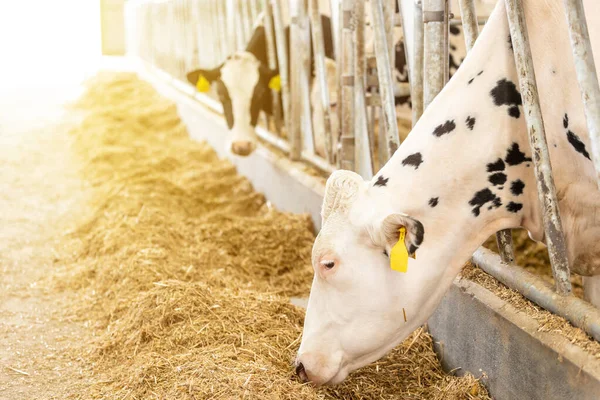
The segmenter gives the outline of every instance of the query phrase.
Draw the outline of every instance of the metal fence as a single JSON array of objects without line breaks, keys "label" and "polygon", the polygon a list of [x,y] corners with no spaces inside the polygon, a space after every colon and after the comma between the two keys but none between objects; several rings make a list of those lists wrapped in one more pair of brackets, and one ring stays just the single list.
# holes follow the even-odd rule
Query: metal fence
[{"label": "metal fence", "polygon": [[[416,123],[422,112],[448,81],[448,25],[462,24],[467,51],[472,48],[485,17],[477,17],[474,0],[458,0],[457,18],[453,18],[447,0],[358,0],[293,0],[289,9],[285,0],[130,0],[127,5],[127,44],[130,53],[183,82],[187,72],[199,67],[211,68],[221,63],[229,55],[244,48],[257,21],[265,25],[270,69],[278,68],[281,76],[283,113],[264,120],[256,133],[263,139],[288,154],[291,159],[306,161],[326,172],[339,168],[354,170],[368,179],[384,164],[400,145],[399,121],[394,96],[395,92],[410,94],[412,101],[412,124]],[[503,263],[498,262],[480,249],[474,255],[474,262],[508,286],[516,289],[540,305],[566,318],[600,341],[600,313],[588,304],[570,295],[569,265],[539,103],[521,0],[498,0],[506,2],[520,85],[525,113],[532,152],[540,156],[533,159],[548,248],[557,292],[548,289],[530,274],[510,265],[514,260],[510,231],[498,232],[497,239]],[[581,0],[564,0],[566,7],[578,78],[584,101],[596,169],[600,172],[600,95]],[[327,11],[332,19],[336,64],[334,74],[326,66],[322,26],[318,15]],[[410,85],[395,82],[393,66],[397,41],[402,36],[408,39],[404,56],[410,72]],[[290,24],[290,48],[295,50],[287,54],[284,28]],[[314,60],[314,80],[311,69],[311,53]],[[273,99],[276,103],[281,97],[274,93]],[[205,95],[199,97],[207,104]]]}]

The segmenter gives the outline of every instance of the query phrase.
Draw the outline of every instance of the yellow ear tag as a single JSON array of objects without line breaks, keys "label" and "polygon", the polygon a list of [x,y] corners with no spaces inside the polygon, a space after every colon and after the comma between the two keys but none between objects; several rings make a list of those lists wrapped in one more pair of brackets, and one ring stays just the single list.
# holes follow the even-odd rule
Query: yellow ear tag
[{"label": "yellow ear tag", "polygon": [[273,90],[279,92],[281,89],[281,79],[279,74],[271,78],[269,82],[268,87]]},{"label": "yellow ear tag", "polygon": [[199,92],[208,92],[210,89],[210,82],[202,75],[200,75],[197,82],[196,87]]},{"label": "yellow ear tag", "polygon": [[405,242],[406,228],[402,226],[399,230],[399,239],[397,243],[393,246],[391,250],[390,257],[391,269],[395,271],[406,273],[408,266],[408,260],[409,254]]}]

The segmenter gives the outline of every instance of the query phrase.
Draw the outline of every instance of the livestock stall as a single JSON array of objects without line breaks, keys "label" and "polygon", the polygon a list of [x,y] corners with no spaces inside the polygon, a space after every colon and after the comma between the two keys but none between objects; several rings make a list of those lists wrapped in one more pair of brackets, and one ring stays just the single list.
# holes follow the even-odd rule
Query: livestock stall
[{"label": "livestock stall", "polygon": [[[189,71],[215,68],[234,53],[245,49],[260,17],[265,30],[268,67],[279,72],[280,85],[272,86],[273,114],[261,114],[255,130],[261,144],[247,157],[235,157],[231,160],[272,203],[285,210],[310,213],[318,231],[321,224],[320,212],[325,178],[337,169],[353,170],[370,180],[398,148],[426,109],[449,80],[450,68],[452,27],[459,27],[466,51],[471,50],[495,3],[462,0],[457,4],[442,0],[402,1],[371,0],[367,3],[352,0],[291,2],[238,0],[129,1],[126,7],[127,46],[129,55],[139,61],[140,70],[180,107],[180,112],[192,135],[210,142],[221,155],[227,155],[229,138],[220,116],[227,112],[214,90],[199,94],[195,82],[188,82]],[[562,317],[594,339],[600,341],[600,311],[571,292],[571,276],[552,168],[536,84],[522,1],[506,0],[510,30],[510,45],[515,55],[523,111],[527,124],[543,222],[554,287],[548,286],[547,279],[516,266],[511,231],[497,232],[498,255],[483,247],[474,252],[471,264],[451,288],[443,303],[427,323],[445,369],[479,376],[495,398],[566,398],[596,398],[600,390],[600,368],[598,356],[572,346],[572,331],[561,336],[558,328],[548,334],[541,319]],[[564,1],[574,57],[588,124],[591,158],[600,172],[598,85],[581,1]],[[327,38],[319,14],[324,12],[331,16],[335,69],[327,68],[325,52]],[[404,79],[398,79],[398,56],[409,73]],[[397,107],[398,97],[410,97],[410,106]],[[285,46],[288,23],[290,47]],[[400,48],[397,37],[404,38]]]}]

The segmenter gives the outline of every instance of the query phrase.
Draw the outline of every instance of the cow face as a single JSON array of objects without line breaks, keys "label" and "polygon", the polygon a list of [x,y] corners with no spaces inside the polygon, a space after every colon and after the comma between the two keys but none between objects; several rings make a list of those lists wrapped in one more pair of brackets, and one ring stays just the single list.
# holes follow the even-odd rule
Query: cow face
[{"label": "cow face", "polygon": [[242,51],[233,54],[220,66],[212,70],[197,70],[187,74],[188,81],[197,87],[198,91],[207,91],[211,87],[215,88],[221,102],[228,127],[232,133],[231,151],[236,155],[247,156],[256,148],[256,136],[255,129],[260,111],[264,110],[270,114],[272,99],[269,87],[275,88],[277,73],[268,68],[258,60],[254,54],[246,51]]},{"label": "cow face", "polygon": [[[420,222],[404,214],[392,213],[374,223],[365,215],[364,206],[369,202],[368,185],[358,174],[347,171],[337,171],[328,179],[322,213],[323,225],[313,247],[312,263],[315,272],[306,314],[303,336],[296,361],[296,371],[301,379],[318,385],[339,383],[352,371],[380,358],[406,337],[424,321],[418,321],[415,317],[429,297],[423,290],[414,290],[419,287],[423,288],[417,267],[405,273],[394,271],[390,268],[389,250],[399,241],[399,230],[403,227],[407,230],[404,244],[411,252],[416,252],[424,236],[423,228]],[[408,314],[411,318],[408,324],[404,316]]]}]

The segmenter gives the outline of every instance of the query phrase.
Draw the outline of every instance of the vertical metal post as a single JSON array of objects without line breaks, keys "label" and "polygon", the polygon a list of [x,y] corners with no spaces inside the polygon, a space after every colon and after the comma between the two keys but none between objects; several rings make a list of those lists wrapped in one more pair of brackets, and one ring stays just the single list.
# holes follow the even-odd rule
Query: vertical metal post
[{"label": "vertical metal post", "polygon": [[539,101],[531,52],[523,7],[521,0],[505,0],[519,81],[523,102],[524,114],[526,119],[529,139],[532,152],[540,205],[542,209],[546,240],[557,292],[562,295],[569,294],[571,290],[570,275],[567,254],[550,160]]},{"label": "vertical metal post", "polygon": [[459,5],[461,14],[462,24],[465,41],[467,52],[471,50],[479,34],[479,29],[474,1],[475,0],[459,0]]},{"label": "vertical metal post", "polygon": [[368,179],[372,178],[373,174],[372,157],[367,125],[367,119],[365,99],[366,68],[365,49],[365,4],[361,1],[354,1],[354,8],[355,33],[354,44],[354,56],[355,60],[354,69],[354,116],[355,138],[355,169],[363,178]]},{"label": "vertical metal post", "polygon": [[413,65],[410,71],[411,75],[411,81],[410,79],[411,89],[412,115],[412,124],[413,128],[423,113],[423,92],[424,72],[423,68],[424,58],[424,28],[423,19],[422,0],[415,1],[414,12],[414,28]]},{"label": "vertical metal post", "polygon": [[386,134],[386,141],[385,145],[380,142],[379,146],[383,145],[387,150],[387,159],[391,158],[399,145],[399,140],[393,88],[394,88],[391,70],[392,66],[389,55],[389,47],[387,37],[385,30],[385,24],[383,8],[383,0],[371,0],[373,23],[374,40],[380,93],[384,118],[384,126]]},{"label": "vertical metal post", "polygon": [[[262,4],[264,19],[264,25],[267,41],[267,47],[268,65],[271,70],[277,70],[277,62],[274,31],[273,28],[273,22],[272,11],[268,0],[262,0]],[[273,114],[275,122],[275,128],[278,134],[281,135],[281,112],[279,92],[272,90],[272,102]]]},{"label": "vertical metal post", "polygon": [[[566,14],[570,35],[579,87],[581,92],[591,145],[592,158],[596,169],[598,180],[600,177],[600,91],[587,24],[582,2],[581,0],[564,0]],[[600,180],[597,181],[600,187]]]},{"label": "vertical metal post", "polygon": [[287,48],[288,44],[286,38],[282,18],[282,14],[279,0],[271,0],[271,5],[273,18],[276,42],[277,58],[279,67],[279,71],[281,83],[281,90],[283,105],[283,112],[284,124],[286,132],[289,138],[291,130],[289,121],[291,112],[290,103],[290,88],[288,74],[288,52]]},{"label": "vertical metal post", "polygon": [[293,161],[301,159],[302,145],[302,131],[301,127],[302,121],[302,100],[300,96],[302,83],[302,65],[303,61],[300,49],[302,42],[301,34],[299,4],[295,2],[291,4],[290,13],[290,90],[293,95],[290,99],[290,121],[288,135],[290,143],[290,157]]},{"label": "vertical metal post", "polygon": [[243,22],[244,32],[244,45],[245,47],[250,38],[252,33],[252,26],[253,22],[250,11],[250,7],[249,0],[241,0],[241,13]]},{"label": "vertical metal post", "polygon": [[342,0],[342,25],[341,68],[342,72],[341,81],[341,129],[342,131],[341,140],[340,168],[355,171],[355,146],[354,117],[353,113],[354,103],[354,39],[355,26],[354,5],[354,0]]},{"label": "vertical metal post", "polygon": [[428,106],[434,98],[442,89],[446,82],[445,71],[447,70],[448,58],[444,56],[448,45],[446,38],[447,25],[443,22],[447,20],[446,6],[447,0],[423,0],[423,21],[425,25],[424,34],[424,109]]},{"label": "vertical metal post", "polygon": [[331,117],[330,110],[330,99],[328,89],[328,79],[325,64],[325,57],[322,26],[320,17],[318,0],[310,0],[309,7],[309,12],[311,24],[312,42],[313,46],[316,82],[319,86],[323,121],[324,132],[325,154],[326,159],[329,163],[333,163],[332,146]]}]

